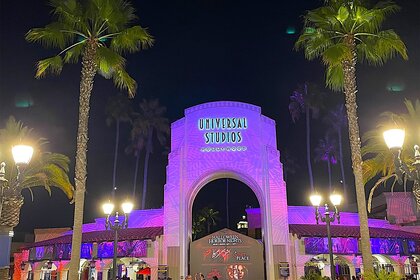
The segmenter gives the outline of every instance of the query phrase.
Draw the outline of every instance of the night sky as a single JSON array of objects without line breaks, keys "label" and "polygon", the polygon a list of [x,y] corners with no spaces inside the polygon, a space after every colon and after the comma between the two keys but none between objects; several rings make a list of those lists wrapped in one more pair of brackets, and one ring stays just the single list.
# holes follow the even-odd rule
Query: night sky
[{"label": "night sky", "polygon": [[[138,92],[132,103],[135,110],[143,98],[159,98],[161,104],[167,106],[167,116],[171,122],[183,117],[184,109],[204,102],[226,100],[246,102],[262,107],[262,113],[276,121],[279,151],[287,150],[299,161],[300,169],[288,179],[289,205],[307,204],[306,198],[309,188],[305,158],[304,120],[292,124],[288,110],[289,96],[299,83],[310,81],[324,87],[324,69],[319,61],[307,62],[302,52],[293,51],[293,45],[302,26],[302,15],[305,11],[320,6],[324,1],[260,1],[196,0],[172,1],[156,0],[150,1],[136,0],[135,5],[141,26],[147,27],[156,40],[155,46],[148,50],[127,56],[128,72],[140,83]],[[50,140],[49,150],[69,155],[74,167],[80,73],[80,64],[65,66],[60,76],[34,79],[36,61],[55,54],[57,50],[47,50],[36,44],[28,44],[23,37],[30,28],[43,26],[51,20],[46,1],[29,1],[0,1],[0,46],[0,117],[1,127],[8,115],[13,115]],[[358,66],[359,106],[359,120],[362,132],[375,127],[379,113],[389,110],[397,112],[403,110],[403,98],[413,99],[420,96],[420,20],[418,14],[420,2],[413,0],[396,1],[403,9],[397,14],[390,17],[386,24],[391,25],[408,45],[409,62],[396,58],[381,68]],[[111,190],[115,129],[106,125],[105,105],[109,97],[119,92],[111,82],[97,75],[92,96],[89,129],[88,172],[87,191],[85,201],[85,223],[102,215],[100,206]],[[55,227],[71,227],[73,223],[73,207],[62,193],[54,190],[51,197],[40,187],[32,203],[29,192],[24,192],[25,202],[21,214],[21,222],[16,230],[31,232],[34,228]],[[150,162],[148,207],[158,208],[162,206],[167,157],[157,145]],[[117,181],[119,196],[124,197],[131,193],[134,167],[134,156],[124,154],[130,126],[124,124],[122,129]],[[197,197],[197,207],[208,205],[216,207],[224,218],[223,197],[226,180],[220,180],[208,185]],[[257,206],[250,190],[242,199],[231,198],[231,224],[238,219],[245,205]],[[313,163],[316,186],[327,188],[327,175],[325,163]],[[321,120],[314,120],[312,142],[313,148],[326,129]],[[349,187],[353,184],[349,154],[348,138],[345,138],[346,172]],[[343,101],[342,94],[325,90],[328,94],[327,107]],[[404,85],[403,92],[387,91],[388,85]],[[339,185],[339,165],[333,167],[334,184]],[[15,106],[30,99],[34,105],[23,109]],[[232,181],[232,188],[238,193],[246,187]],[[137,193],[141,193],[142,171],[141,165]],[[286,34],[289,28],[296,28],[297,34]],[[346,200],[354,201],[354,194]]]}]

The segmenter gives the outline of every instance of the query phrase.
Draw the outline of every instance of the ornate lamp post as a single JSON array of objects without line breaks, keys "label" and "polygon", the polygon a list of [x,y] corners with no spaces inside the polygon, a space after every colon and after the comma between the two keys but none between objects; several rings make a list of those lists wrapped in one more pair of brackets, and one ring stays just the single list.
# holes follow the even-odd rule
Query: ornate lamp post
[{"label": "ornate lamp post", "polygon": [[325,211],[323,216],[320,212],[319,208],[322,201],[321,195],[317,194],[311,195],[310,200],[312,204],[315,208],[315,218],[318,225],[320,218],[321,221],[326,223],[327,227],[328,245],[330,264],[331,279],[336,280],[336,278],[334,262],[332,246],[331,231],[330,226],[331,222],[334,222],[337,218],[337,222],[340,223],[340,214],[337,206],[341,204],[342,196],[334,193],[330,195],[330,200],[334,208],[334,212],[330,213],[329,206],[326,202],[325,205]]},{"label": "ornate lamp post", "polygon": [[[25,145],[17,145],[12,148],[12,152],[17,170],[16,186],[10,186],[7,179],[5,178],[6,172],[6,163],[1,161],[0,168],[0,248],[4,248],[6,249],[0,253],[0,279],[4,279],[2,277],[7,277],[7,275],[2,275],[8,273],[8,268],[10,264],[10,252],[11,240],[13,236],[13,227],[17,226],[19,215],[14,212],[18,210],[13,203],[15,189],[18,187],[21,179],[21,173],[31,160],[33,153],[33,148]],[[17,202],[22,204],[23,200]]]},{"label": "ornate lamp post", "polygon": [[115,218],[113,222],[110,219],[113,213],[114,209],[114,204],[110,202],[102,204],[103,210],[105,215],[107,215],[106,222],[105,226],[107,230],[109,229],[114,231],[114,235],[113,258],[113,265],[112,280],[116,280],[117,270],[117,257],[118,235],[118,231],[128,227],[128,220],[129,214],[133,208],[133,203],[127,201],[127,202],[122,203],[121,207],[123,211],[124,215],[124,219],[121,223],[118,211],[115,212]]},{"label": "ornate lamp post", "polygon": [[401,154],[405,136],[405,131],[402,129],[391,129],[384,132],[383,135],[386,143],[389,149],[393,152],[394,158],[394,162],[395,172],[399,183],[403,183],[403,179],[415,182],[414,183],[413,188],[413,193],[416,199],[417,207],[420,207],[420,153],[418,145],[414,145],[414,161],[411,168],[405,163],[401,159]]}]

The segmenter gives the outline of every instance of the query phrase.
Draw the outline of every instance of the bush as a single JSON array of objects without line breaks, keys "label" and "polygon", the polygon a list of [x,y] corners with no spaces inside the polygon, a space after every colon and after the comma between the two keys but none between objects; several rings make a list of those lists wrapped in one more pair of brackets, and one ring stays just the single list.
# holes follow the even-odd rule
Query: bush
[{"label": "bush", "polygon": [[387,272],[384,270],[380,270],[379,272],[375,272],[369,273],[364,274],[363,277],[366,280],[399,280],[402,278],[397,273],[393,272]]},{"label": "bush", "polygon": [[309,273],[304,276],[301,277],[301,280],[324,280],[324,279],[319,273],[312,271],[309,272]]}]

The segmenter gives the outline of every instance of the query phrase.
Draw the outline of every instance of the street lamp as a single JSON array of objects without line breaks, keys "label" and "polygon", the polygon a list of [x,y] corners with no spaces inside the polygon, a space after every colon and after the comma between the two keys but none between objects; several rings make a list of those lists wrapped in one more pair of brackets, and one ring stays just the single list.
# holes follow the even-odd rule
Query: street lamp
[{"label": "street lamp", "polygon": [[330,225],[332,221],[333,223],[337,218],[337,222],[340,223],[340,215],[339,211],[337,207],[341,204],[342,196],[339,194],[334,193],[330,195],[330,201],[334,208],[334,212],[330,212],[328,203],[325,203],[325,211],[324,216],[320,213],[319,208],[321,204],[322,200],[322,196],[318,194],[311,195],[310,200],[312,204],[315,208],[315,217],[318,225],[320,219],[327,224],[328,247],[330,263],[331,279],[336,280],[334,261],[333,257],[332,244]]},{"label": "street lamp", "polygon": [[113,213],[114,209],[114,204],[110,202],[104,203],[102,207],[105,215],[106,215],[106,222],[105,226],[107,230],[109,229],[114,231],[114,235],[113,258],[113,273],[112,280],[116,280],[117,268],[117,257],[118,235],[118,230],[124,229],[128,227],[128,220],[129,214],[133,208],[133,203],[127,201],[122,203],[121,207],[123,211],[124,215],[124,219],[122,224],[119,219],[119,214],[117,210],[115,213],[115,218],[113,222],[110,219]]},{"label": "street lamp", "polygon": [[394,158],[394,163],[395,171],[398,181],[401,185],[404,179],[414,182],[413,189],[413,193],[416,199],[417,206],[420,207],[420,153],[418,145],[414,145],[414,161],[412,164],[413,168],[411,168],[405,163],[401,159],[401,154],[403,146],[405,135],[405,131],[402,129],[391,129],[383,132],[384,139],[389,149],[393,152]]},{"label": "street lamp", "polygon": [[[20,181],[21,170],[25,167],[30,163],[33,153],[33,149],[31,146],[23,145],[17,145],[12,147],[12,153],[18,173],[17,174],[17,185]],[[0,195],[0,219],[2,215],[2,211],[4,196],[4,191],[6,187],[7,180],[5,177],[5,171],[6,163],[1,161],[0,168],[0,182],[1,186]]]}]

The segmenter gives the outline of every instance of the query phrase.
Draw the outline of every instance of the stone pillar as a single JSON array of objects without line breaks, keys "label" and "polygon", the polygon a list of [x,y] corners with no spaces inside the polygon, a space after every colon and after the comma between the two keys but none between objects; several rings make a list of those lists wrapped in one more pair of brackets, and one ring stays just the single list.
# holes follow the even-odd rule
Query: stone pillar
[{"label": "stone pillar", "polygon": [[106,270],[102,270],[102,279],[104,280],[108,280],[108,273],[109,269],[104,269]]},{"label": "stone pillar", "polygon": [[40,278],[41,276],[41,270],[34,270],[33,272],[33,276],[34,278],[32,279],[37,280],[42,278]]}]

